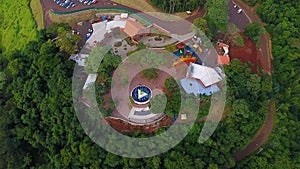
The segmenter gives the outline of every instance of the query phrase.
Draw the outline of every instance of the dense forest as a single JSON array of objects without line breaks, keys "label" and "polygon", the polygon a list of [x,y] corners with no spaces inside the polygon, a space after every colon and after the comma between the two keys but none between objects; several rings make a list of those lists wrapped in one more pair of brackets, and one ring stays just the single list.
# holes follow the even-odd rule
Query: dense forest
[{"label": "dense forest", "polygon": [[[288,1],[269,0],[260,4],[257,10],[263,21],[267,23],[266,30],[271,33],[272,37],[274,61],[274,72],[272,76],[262,74],[258,75],[252,72],[251,65],[234,59],[229,66],[224,67],[227,78],[227,84],[228,92],[225,112],[227,116],[219,125],[217,129],[208,141],[203,144],[197,142],[203,123],[196,123],[186,138],[169,151],[157,156],[141,159],[124,158],[107,152],[91,141],[89,137],[84,133],[75,113],[72,100],[71,82],[75,63],[66,59],[68,55],[66,51],[72,50],[63,43],[56,43],[53,39],[57,37],[62,37],[71,30],[67,25],[53,25],[50,29],[37,31],[35,41],[30,42],[23,48],[24,44],[13,49],[21,49],[0,54],[0,169],[33,168],[49,169],[58,168],[141,168],[150,169],[154,168],[177,169],[188,168],[195,169],[208,168],[212,169],[221,168],[300,168],[300,125],[299,121],[300,103],[300,59],[299,54],[300,34],[299,29],[300,25],[299,16],[300,3],[296,1]],[[233,154],[245,148],[266,118],[268,114],[268,102],[272,99],[276,101],[275,127],[268,142],[263,147],[263,151],[258,154],[254,154],[239,162],[235,162]],[[108,77],[115,66],[109,62],[98,70]],[[170,91],[175,86],[169,86]]]},{"label": "dense forest", "polygon": [[280,1],[274,0],[269,0],[260,4],[257,10],[257,12],[265,23],[267,23],[266,30],[272,34],[272,40],[274,60],[273,64],[274,68],[273,82],[274,92],[274,97],[277,107],[275,126],[268,143],[264,146],[264,150],[259,154],[255,154],[246,159],[237,165],[241,168],[300,168],[300,148],[299,144],[300,140],[300,122],[299,124],[300,116],[300,57],[299,53],[300,49],[300,33],[299,29],[300,25],[300,5],[299,1],[294,1],[284,0]]},{"label": "dense forest", "polygon": [[168,13],[183,12],[188,10],[191,11],[195,9],[200,5],[204,5],[205,1],[206,0],[150,0],[150,2],[159,8]]},{"label": "dense forest", "polygon": [[[71,79],[74,63],[64,59],[64,52],[60,52],[60,48],[51,39],[59,34],[53,29],[43,30],[38,33],[39,41],[28,43],[26,51],[16,52],[10,58],[2,62],[1,70],[7,77],[3,84],[1,99],[1,115],[1,143],[2,150],[0,163],[2,168],[27,168],[31,167],[42,168],[140,168],[165,168],[170,169],[186,167],[191,168],[213,168],[217,166],[233,167],[235,163],[232,154],[241,149],[249,142],[264,120],[267,113],[266,104],[270,91],[270,84],[266,84],[268,76],[259,78],[259,76],[251,72],[251,65],[242,63],[234,59],[231,65],[225,68],[229,78],[229,100],[227,105],[232,111],[225,120],[221,123],[213,136],[204,144],[197,143],[198,134],[203,123],[195,124],[189,135],[178,145],[170,151],[155,157],[140,159],[133,159],[123,158],[106,152],[91,141],[83,131],[77,119],[72,105],[71,90]],[[261,100],[254,103],[253,100]],[[168,87],[171,91],[173,86]],[[248,83],[250,78],[252,83]],[[264,93],[261,97],[260,93]]]}]

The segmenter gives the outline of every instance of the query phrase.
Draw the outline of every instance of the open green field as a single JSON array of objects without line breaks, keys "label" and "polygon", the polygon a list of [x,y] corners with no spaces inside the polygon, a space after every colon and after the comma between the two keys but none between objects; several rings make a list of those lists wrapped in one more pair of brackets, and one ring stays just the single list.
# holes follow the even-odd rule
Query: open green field
[{"label": "open green field", "polygon": [[30,5],[32,12],[37,24],[37,29],[39,30],[44,28],[43,10],[42,8],[41,1],[39,0],[31,0],[30,3]]},{"label": "open green field", "polygon": [[4,53],[9,53],[15,50],[20,50],[24,49],[27,43],[32,40],[36,40],[36,24],[32,15],[29,5],[29,1],[25,0],[14,1],[8,0],[1,0],[0,5],[0,15],[1,19],[0,20],[0,47]]}]

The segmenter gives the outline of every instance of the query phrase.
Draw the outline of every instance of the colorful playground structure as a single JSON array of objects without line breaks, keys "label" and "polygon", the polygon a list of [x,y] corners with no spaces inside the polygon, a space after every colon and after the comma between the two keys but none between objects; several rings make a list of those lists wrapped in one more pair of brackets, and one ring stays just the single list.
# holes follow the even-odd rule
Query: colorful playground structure
[{"label": "colorful playground structure", "polygon": [[174,52],[172,53],[176,56],[179,57],[179,61],[174,62],[173,65],[174,67],[177,66],[184,64],[188,64],[196,62],[196,61],[198,57],[198,56],[194,50],[188,46],[181,42],[182,43],[177,44],[176,47],[177,50]]}]

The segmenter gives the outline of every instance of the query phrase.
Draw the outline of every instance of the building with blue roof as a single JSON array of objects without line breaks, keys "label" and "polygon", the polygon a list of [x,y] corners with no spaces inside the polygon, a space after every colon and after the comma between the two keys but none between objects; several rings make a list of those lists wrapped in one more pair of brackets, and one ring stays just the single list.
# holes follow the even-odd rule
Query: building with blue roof
[{"label": "building with blue roof", "polygon": [[210,86],[205,88],[206,87],[202,86],[201,82],[195,79],[189,78],[185,78],[181,80],[180,79],[180,83],[183,88],[184,89],[186,93],[190,94],[192,93],[196,96],[200,94],[201,95],[205,95],[209,96],[221,90],[220,89],[216,84],[214,84]]}]

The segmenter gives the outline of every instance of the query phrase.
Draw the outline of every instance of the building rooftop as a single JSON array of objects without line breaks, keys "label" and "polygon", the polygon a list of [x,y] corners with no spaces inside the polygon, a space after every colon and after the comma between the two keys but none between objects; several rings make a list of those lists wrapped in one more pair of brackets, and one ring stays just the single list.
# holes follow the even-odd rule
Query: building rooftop
[{"label": "building rooftop", "polygon": [[220,91],[219,87],[215,84],[210,86],[206,88],[197,80],[189,78],[185,78],[181,80],[180,79],[180,83],[183,88],[184,89],[186,93],[190,94],[194,94],[196,96],[200,94],[202,95],[206,95],[208,96],[216,92]]},{"label": "building rooftop", "polygon": [[196,64],[192,63],[190,63],[186,76],[192,78],[200,80],[202,84],[206,87],[210,86],[219,82],[223,79],[222,78],[219,74],[215,69],[209,67]]},{"label": "building rooftop", "polygon": [[230,63],[230,57],[228,56],[218,55],[218,64],[221,65],[229,65]]},{"label": "building rooftop", "polygon": [[124,31],[128,36],[132,37],[136,35],[146,33],[150,33],[150,30],[144,26],[140,23],[136,21],[128,20],[127,19],[126,24],[124,30]]}]

